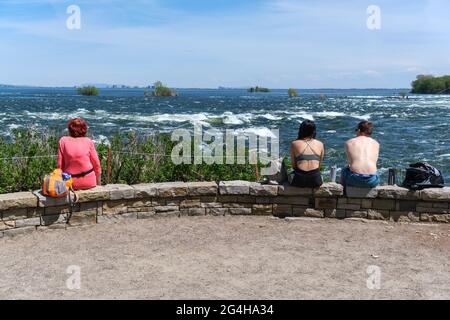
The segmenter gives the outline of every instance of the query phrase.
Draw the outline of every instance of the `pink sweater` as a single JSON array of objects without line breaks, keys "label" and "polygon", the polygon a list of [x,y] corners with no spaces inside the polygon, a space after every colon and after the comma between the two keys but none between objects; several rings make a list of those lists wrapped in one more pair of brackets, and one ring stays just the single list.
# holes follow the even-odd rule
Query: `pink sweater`
[{"label": "pink sweater", "polygon": [[77,178],[73,178],[73,186],[74,190],[83,190],[93,188],[97,185],[97,177],[101,177],[101,165],[93,142],[91,139],[83,137],[79,138],[74,138],[66,136],[68,137],[62,137],[59,142],[58,163],[58,168],[64,172],[70,174],[79,174],[94,169],[94,171],[83,177]]}]

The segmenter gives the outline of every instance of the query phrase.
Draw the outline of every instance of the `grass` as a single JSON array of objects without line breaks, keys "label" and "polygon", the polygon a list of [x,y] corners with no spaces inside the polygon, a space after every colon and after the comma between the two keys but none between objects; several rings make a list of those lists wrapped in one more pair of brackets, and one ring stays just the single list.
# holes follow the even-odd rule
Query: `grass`
[{"label": "grass", "polygon": [[[119,133],[110,138],[110,142],[112,153],[110,183],[124,183],[128,184],[175,181],[205,181],[238,180],[256,181],[255,166],[250,164],[238,165],[215,164],[211,165],[203,164],[190,164],[174,165],[169,156],[175,143],[170,140],[170,134],[157,134],[145,136],[139,136],[132,132],[124,135]],[[56,168],[56,157],[51,156],[57,154],[59,139],[63,133],[53,132],[38,132],[30,130],[16,130],[12,130],[12,137],[8,142],[0,137],[0,193],[5,193],[35,190],[41,188],[42,178]],[[106,184],[108,144],[101,143],[96,146],[102,166],[102,182]]]}]

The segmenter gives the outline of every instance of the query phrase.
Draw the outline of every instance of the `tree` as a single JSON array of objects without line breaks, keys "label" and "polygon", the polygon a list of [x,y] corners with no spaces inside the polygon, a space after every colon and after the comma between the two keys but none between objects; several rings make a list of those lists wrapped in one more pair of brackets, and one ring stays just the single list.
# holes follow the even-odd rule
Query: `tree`
[{"label": "tree", "polygon": [[99,94],[99,90],[94,86],[85,86],[77,89],[78,94],[86,96],[98,96]]},{"label": "tree", "polygon": [[164,85],[161,81],[156,81],[154,84],[154,89],[153,96],[177,96],[178,94],[173,90]]},{"label": "tree", "polygon": [[298,94],[297,90],[293,88],[289,88],[288,91],[289,98],[290,97],[297,97],[298,95]]}]

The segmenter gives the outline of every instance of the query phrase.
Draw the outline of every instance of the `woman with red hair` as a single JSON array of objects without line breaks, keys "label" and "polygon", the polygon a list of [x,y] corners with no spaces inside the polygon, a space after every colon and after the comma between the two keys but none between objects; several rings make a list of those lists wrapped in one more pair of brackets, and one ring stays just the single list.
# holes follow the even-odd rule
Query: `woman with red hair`
[{"label": "woman with red hair", "polygon": [[101,165],[93,141],[86,137],[88,126],[86,122],[83,119],[77,118],[69,121],[68,126],[69,136],[62,137],[59,142],[58,163],[58,168],[72,176],[73,180],[73,186],[74,190],[84,190],[93,188],[96,186],[101,184]]}]

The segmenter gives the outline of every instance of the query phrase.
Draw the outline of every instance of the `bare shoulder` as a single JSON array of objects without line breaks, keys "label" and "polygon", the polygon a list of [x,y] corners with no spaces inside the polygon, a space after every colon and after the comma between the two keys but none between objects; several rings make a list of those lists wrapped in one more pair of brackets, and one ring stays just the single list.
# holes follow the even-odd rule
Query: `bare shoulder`
[{"label": "bare shoulder", "polygon": [[319,140],[315,140],[318,145],[323,148],[324,147],[324,143],[323,142]]}]

